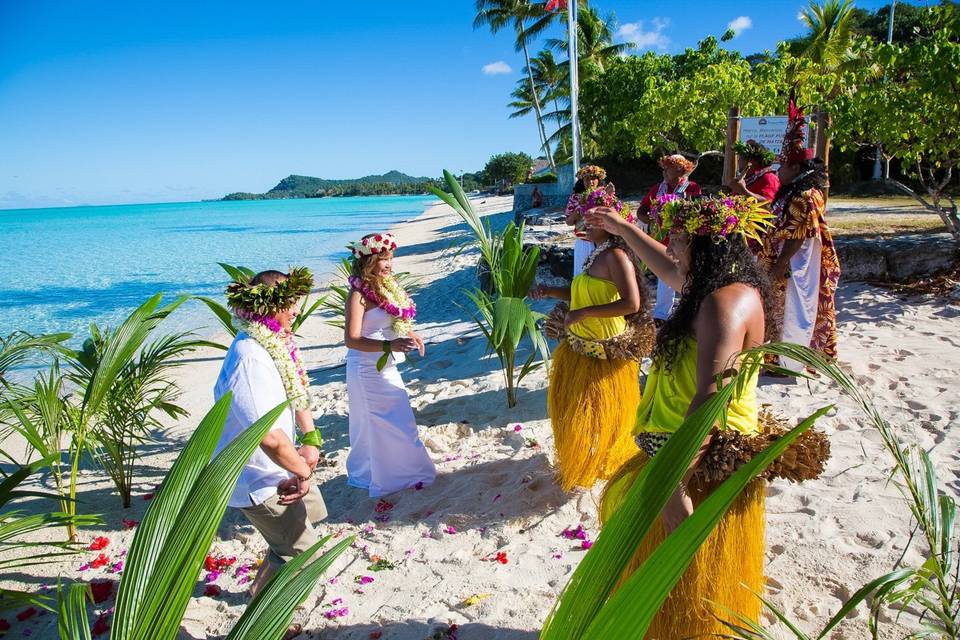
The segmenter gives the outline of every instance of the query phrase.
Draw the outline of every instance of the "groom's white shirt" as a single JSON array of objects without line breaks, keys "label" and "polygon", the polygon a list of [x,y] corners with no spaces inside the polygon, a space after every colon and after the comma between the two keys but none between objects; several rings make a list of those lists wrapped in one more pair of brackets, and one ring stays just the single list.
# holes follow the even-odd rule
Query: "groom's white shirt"
[{"label": "groom's white shirt", "polygon": [[[213,392],[218,401],[228,390],[233,392],[229,413],[216,450],[217,454],[256,420],[287,399],[282,380],[276,366],[267,351],[253,339],[241,332],[236,337],[226,355]],[[275,463],[258,447],[241,473],[234,492],[228,506],[242,508],[258,505],[277,493],[277,485],[292,475]],[[294,418],[292,409],[282,413],[273,425],[273,429],[281,429],[295,442]]]}]

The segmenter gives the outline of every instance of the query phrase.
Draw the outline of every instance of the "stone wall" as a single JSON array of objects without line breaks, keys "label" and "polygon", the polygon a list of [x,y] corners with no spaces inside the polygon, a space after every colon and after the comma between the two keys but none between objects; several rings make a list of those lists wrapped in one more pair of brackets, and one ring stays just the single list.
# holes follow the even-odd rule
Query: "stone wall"
[{"label": "stone wall", "polygon": [[840,237],[835,240],[841,264],[842,280],[851,281],[903,281],[931,275],[951,268],[959,258],[957,250],[950,233],[904,235],[892,238]]},{"label": "stone wall", "polygon": [[[906,235],[894,238],[839,237],[835,239],[842,270],[841,281],[906,281],[932,275],[952,268],[960,258],[950,233]],[[573,246],[555,243],[543,243],[541,247],[541,263],[548,267],[552,275],[568,279],[572,277],[573,261]]]},{"label": "stone wall", "polygon": [[570,195],[575,181],[572,166],[568,164],[557,167],[558,181],[554,183],[524,184],[514,185],[514,212],[518,213],[532,208],[532,196],[534,188],[538,188],[543,197],[543,207],[561,207],[565,206]]}]

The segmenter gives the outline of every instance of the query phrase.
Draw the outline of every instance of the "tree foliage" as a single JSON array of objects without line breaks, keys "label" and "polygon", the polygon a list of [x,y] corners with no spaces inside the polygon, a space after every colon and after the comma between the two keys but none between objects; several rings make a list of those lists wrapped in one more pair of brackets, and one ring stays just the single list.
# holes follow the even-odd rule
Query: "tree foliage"
[{"label": "tree foliage", "polygon": [[504,181],[511,184],[521,182],[525,179],[533,163],[533,159],[528,154],[521,152],[506,152],[492,156],[488,161],[484,169],[484,173],[490,182],[497,182]]},{"label": "tree foliage", "polygon": [[923,15],[922,30],[927,35],[907,43],[869,45],[876,67],[862,65],[845,73],[843,80],[846,89],[835,103],[834,137],[840,145],[865,146],[881,143],[884,152],[900,159],[909,175],[919,182],[919,192],[898,181],[893,182],[941,217],[960,244],[960,227],[956,203],[946,190],[960,161],[960,105],[956,97],[960,92],[960,11],[947,4],[927,10]]}]

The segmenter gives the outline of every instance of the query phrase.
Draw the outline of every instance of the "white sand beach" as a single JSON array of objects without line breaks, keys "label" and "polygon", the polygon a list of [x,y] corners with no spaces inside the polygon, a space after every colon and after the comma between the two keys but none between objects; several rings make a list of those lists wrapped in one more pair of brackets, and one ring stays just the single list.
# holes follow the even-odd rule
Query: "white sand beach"
[{"label": "white sand beach", "polygon": [[[302,344],[320,409],[314,416],[323,433],[328,464],[315,473],[331,516],[320,528],[336,538],[354,534],[358,540],[320,581],[297,616],[307,629],[302,638],[417,640],[454,637],[463,640],[534,640],[552,604],[585,552],[580,541],[563,538],[562,531],[582,525],[592,540],[598,533],[595,507],[600,488],[565,495],[551,479],[551,427],[546,415],[546,373],[541,370],[523,381],[518,408],[507,410],[500,369],[470,320],[461,289],[474,287],[477,251],[466,247],[466,228],[449,207],[433,206],[420,217],[394,230],[402,246],[394,269],[422,275],[417,321],[428,344],[425,358],[413,357],[404,368],[422,438],[438,468],[436,484],[395,494],[380,503],[346,484],[347,404],[341,332],[312,317],[305,325]],[[833,455],[822,479],[797,486],[778,480],[768,488],[767,568],[769,597],[807,631],[815,631],[864,583],[891,570],[910,534],[909,508],[887,480],[890,464],[878,436],[850,402],[827,384],[762,380],[760,399],[795,420],[828,403],[837,405],[818,425],[830,435]],[[960,433],[957,428],[956,380],[960,367],[960,307],[935,299],[907,299],[876,287],[846,283],[837,296],[841,359],[905,437],[928,448],[946,485],[960,497]],[[110,545],[53,564],[34,566],[15,576],[18,585],[50,585],[60,576],[69,579],[118,579],[108,571],[129,545],[135,530],[124,528],[123,519],[139,520],[149,502],[143,498],[159,483],[196,423],[212,403],[212,388],[220,366],[218,351],[200,353],[179,371],[183,404],[192,414],[158,435],[157,442],[145,448],[132,508],[123,510],[108,478],[92,469],[83,475],[81,512],[103,512],[106,525],[80,531],[84,542],[103,535]],[[211,552],[239,559],[215,581],[222,593],[207,597],[202,575],[184,622],[182,638],[218,638],[224,636],[247,602],[246,587],[234,568],[259,557],[266,544],[238,513],[229,510]],[[868,639],[865,607],[858,609],[833,633],[832,638]],[[47,614],[16,625],[36,638],[56,638],[55,619]],[[511,198],[489,198],[474,205],[484,214],[510,215]],[[105,567],[78,571],[102,552],[112,560]],[[390,561],[394,569],[370,571],[375,555]],[[915,621],[907,614],[900,621],[908,628]],[[915,550],[906,561],[919,560]]]}]

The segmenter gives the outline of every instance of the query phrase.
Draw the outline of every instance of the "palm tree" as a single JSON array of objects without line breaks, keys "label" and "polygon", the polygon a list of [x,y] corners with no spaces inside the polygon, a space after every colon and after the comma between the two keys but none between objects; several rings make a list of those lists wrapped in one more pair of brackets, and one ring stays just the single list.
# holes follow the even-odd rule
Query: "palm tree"
[{"label": "palm tree", "polygon": [[[566,80],[569,76],[569,68],[556,62],[552,50],[544,49],[532,59],[532,70],[536,86],[544,95],[544,101],[552,101],[554,109],[553,114],[544,114],[544,119],[556,118],[563,111],[559,101],[565,101],[567,118],[569,120],[569,84]],[[559,138],[558,143],[557,155],[562,158],[568,157],[570,152],[567,138]],[[552,142],[552,138],[548,138],[548,142]]]},{"label": "palm tree", "polygon": [[533,78],[525,28],[526,20],[538,18],[545,13],[544,5],[526,0],[476,0],[476,15],[473,25],[475,29],[487,25],[493,34],[508,26],[513,26],[516,33],[516,49],[523,52],[529,85],[543,150],[550,164],[552,171],[556,171],[543,123],[541,106]]},{"label": "palm tree", "polygon": [[[578,15],[577,27],[579,70],[580,79],[584,80],[604,71],[610,61],[625,54],[635,47],[632,43],[613,43],[613,36],[616,25],[616,17],[612,12],[604,18],[589,6],[585,6]],[[546,41],[547,47],[560,51],[569,50],[569,41],[566,35],[562,38],[551,38]]]},{"label": "palm tree", "polygon": [[854,13],[853,0],[825,0],[821,3],[811,0],[809,6],[801,11],[801,18],[810,30],[809,43],[803,55],[826,71],[833,70],[845,60],[854,36],[854,26],[853,21]]}]

